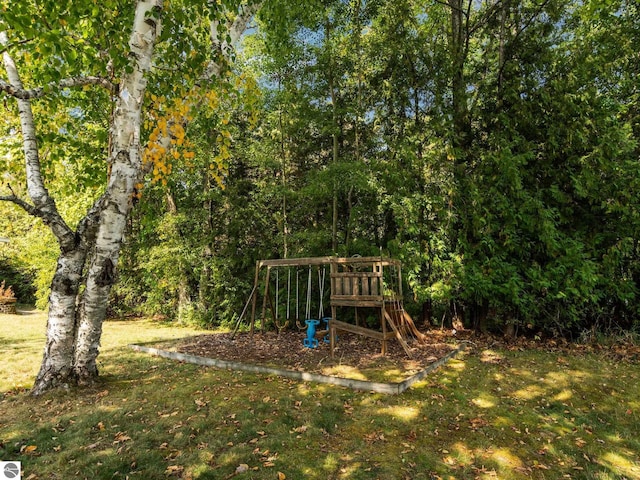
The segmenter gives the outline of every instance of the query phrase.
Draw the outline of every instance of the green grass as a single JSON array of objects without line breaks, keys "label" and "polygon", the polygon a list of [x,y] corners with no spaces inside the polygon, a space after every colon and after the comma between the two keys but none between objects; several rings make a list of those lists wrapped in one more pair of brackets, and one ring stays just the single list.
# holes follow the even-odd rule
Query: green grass
[{"label": "green grass", "polygon": [[[195,334],[194,330],[163,326],[142,320],[105,323],[101,359],[102,384],[88,390],[60,391],[34,399],[24,390],[30,387],[41,359],[46,319],[41,313],[19,316],[0,315],[0,460],[21,460],[26,478],[153,479],[175,478],[206,479],[276,479],[280,471],[289,479],[523,479],[527,478],[640,479],[640,369],[637,363],[618,362],[593,354],[570,355],[538,351],[476,351],[447,365],[401,397],[362,393],[331,386],[300,383],[276,377],[217,370],[164,360],[129,351],[126,344],[175,338]],[[248,472],[235,473],[240,464],[249,466]]]}]

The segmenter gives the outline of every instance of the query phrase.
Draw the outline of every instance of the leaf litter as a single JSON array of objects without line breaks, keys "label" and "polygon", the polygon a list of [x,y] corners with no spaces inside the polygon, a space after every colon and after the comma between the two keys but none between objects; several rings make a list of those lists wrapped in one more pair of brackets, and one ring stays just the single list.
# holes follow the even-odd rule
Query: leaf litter
[{"label": "leaf litter", "polygon": [[407,356],[399,343],[394,339],[387,341],[387,355],[381,355],[381,341],[345,332],[340,332],[333,359],[331,356],[329,344],[320,340],[318,347],[313,349],[303,346],[304,332],[284,331],[279,333],[274,332],[258,333],[240,333],[233,338],[231,333],[216,333],[200,335],[158,346],[182,353],[203,357],[322,374],[339,375],[352,369],[360,373],[368,371],[378,371],[392,380],[401,380],[422,370],[457,348],[459,344],[454,336],[445,331],[437,331],[427,332],[425,342],[410,341],[411,357]]}]

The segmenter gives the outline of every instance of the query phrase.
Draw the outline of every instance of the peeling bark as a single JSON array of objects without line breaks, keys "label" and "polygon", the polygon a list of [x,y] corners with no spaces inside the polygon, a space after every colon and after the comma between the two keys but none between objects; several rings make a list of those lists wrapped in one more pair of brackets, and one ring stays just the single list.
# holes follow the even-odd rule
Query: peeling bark
[{"label": "peeling bark", "polygon": [[162,0],[140,1],[137,6],[133,29],[129,44],[135,63],[133,72],[124,76],[120,86],[112,123],[112,135],[113,156],[110,160],[111,174],[107,188],[107,199],[100,213],[93,255],[88,270],[85,289],[79,306],[74,368],[74,373],[79,384],[92,383],[98,377],[97,360],[110,289],[115,280],[115,268],[117,264],[136,183],[140,181],[143,172],[141,155],[140,132],[142,113],[142,105],[147,83],[146,75],[150,69],[154,46],[160,31],[160,20],[148,18],[149,11],[162,7]]},{"label": "peeling bark", "polygon": [[210,25],[210,38],[212,42],[212,50],[217,58],[210,62],[207,68],[206,77],[209,79],[219,77],[224,67],[223,61],[230,58],[232,54],[234,46],[238,41],[247,28],[249,23],[261,5],[263,1],[250,1],[241,5],[237,14],[229,26],[221,29],[220,20],[213,20]]},{"label": "peeling bark", "polygon": [[[42,364],[32,391],[36,395],[59,386],[90,383],[97,377],[98,372],[96,363],[109,292],[115,281],[117,263],[135,184],[140,181],[143,173],[141,156],[140,133],[143,101],[155,43],[160,31],[160,20],[149,16],[150,11],[162,9],[162,0],[140,0],[137,5],[129,46],[134,70],[122,76],[111,127],[112,156],[109,160],[112,170],[105,194],[98,200],[80,223],[75,232],[64,222],[42,179],[36,133],[30,100],[41,95],[44,89],[25,90],[13,60],[6,50],[3,54],[3,62],[9,81],[0,83],[0,89],[14,96],[17,100],[21,125],[27,182],[27,190],[33,206],[13,196],[3,198],[22,206],[26,211],[43,219],[57,238],[61,250],[51,287],[46,345]],[[100,84],[115,92],[116,88],[95,77],[84,79],[63,80],[60,85]],[[0,43],[7,45],[7,35],[3,31],[0,35]],[[88,252],[93,252],[88,263]]]},{"label": "peeling bark", "polygon": [[67,253],[62,253],[59,257],[51,286],[51,291],[49,299],[49,312],[47,326],[47,338],[42,363],[33,388],[32,393],[38,395],[50,389],[75,383],[73,363],[75,349],[76,313],[76,300],[82,277],[82,271],[86,254],[80,249]]},{"label": "peeling bark", "polygon": [[[117,86],[99,77],[73,78],[62,80],[53,85],[60,88],[87,85],[99,85],[117,95],[110,121],[109,155],[107,159],[110,171],[105,193],[95,203],[74,231],[65,223],[44,184],[41,172],[35,125],[30,101],[44,95],[48,88],[24,89],[18,71],[7,49],[3,51],[2,59],[9,81],[0,80],[0,90],[16,98],[21,126],[29,202],[14,195],[0,196],[0,201],[9,201],[23,208],[27,213],[41,218],[54,234],[60,246],[60,254],[51,287],[46,345],[43,360],[32,391],[36,396],[53,388],[94,383],[98,376],[97,359],[110,290],[117,278],[117,264],[136,185],[148,172],[142,162],[142,148],[140,141],[143,101],[147,84],[147,75],[152,65],[154,47],[161,29],[160,13],[163,7],[163,0],[138,0],[129,43],[132,72],[123,73]],[[221,60],[230,56],[232,47],[244,31],[260,3],[244,3],[231,23],[224,27],[228,30],[220,34],[217,20],[211,23],[211,36],[213,47],[219,54],[207,70],[206,77],[218,76],[222,70]],[[6,33],[0,31],[0,45],[9,45]],[[171,140],[167,137],[159,140],[168,148]]]}]

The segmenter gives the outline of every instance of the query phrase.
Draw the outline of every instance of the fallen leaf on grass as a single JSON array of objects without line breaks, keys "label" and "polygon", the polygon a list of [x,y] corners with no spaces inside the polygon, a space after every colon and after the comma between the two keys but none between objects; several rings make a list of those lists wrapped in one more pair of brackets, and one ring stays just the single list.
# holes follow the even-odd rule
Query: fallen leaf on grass
[{"label": "fallen leaf on grass", "polygon": [[277,475],[277,479],[280,480],[286,480],[286,475],[283,473],[279,471],[278,471]]},{"label": "fallen leaf on grass", "polygon": [[114,438],[114,442],[112,443],[116,444],[125,442],[132,439],[130,438],[132,437],[128,436],[125,432],[117,432]]},{"label": "fallen leaf on grass", "polygon": [[30,446],[24,445],[23,445],[20,450],[21,455],[22,454],[28,455],[35,454],[33,453],[37,450],[37,446],[33,445],[28,445]]},{"label": "fallen leaf on grass", "polygon": [[470,424],[470,425],[473,430],[476,430],[482,427],[488,426],[490,422],[482,418],[479,417],[469,420]]},{"label": "fallen leaf on grass", "polygon": [[246,464],[240,464],[236,469],[235,473],[238,474],[247,472],[249,470],[249,466]]},{"label": "fallen leaf on grass", "polygon": [[544,470],[549,470],[550,468],[544,464],[534,461],[533,468]]},{"label": "fallen leaf on grass", "polygon": [[369,443],[370,443],[378,441],[386,441],[386,439],[383,433],[381,432],[372,432],[372,433],[364,435],[363,439]]},{"label": "fallen leaf on grass", "polygon": [[175,465],[171,465],[170,467],[169,465],[165,471],[165,474],[170,475],[178,475],[182,473],[184,469],[184,467],[183,466]]},{"label": "fallen leaf on grass", "polygon": [[453,458],[449,456],[442,458],[442,461],[446,464],[450,466],[453,466],[457,464],[456,460]]}]

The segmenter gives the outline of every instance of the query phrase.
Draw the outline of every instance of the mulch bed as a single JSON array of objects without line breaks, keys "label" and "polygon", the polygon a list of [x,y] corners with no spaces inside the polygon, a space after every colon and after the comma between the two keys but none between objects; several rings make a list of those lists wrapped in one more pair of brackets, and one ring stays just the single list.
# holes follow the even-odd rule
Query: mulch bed
[{"label": "mulch bed", "polygon": [[390,380],[400,380],[425,368],[457,348],[459,344],[451,333],[447,331],[434,330],[425,333],[427,339],[421,344],[414,340],[409,342],[412,354],[410,359],[396,339],[387,341],[387,355],[381,355],[381,343],[376,340],[346,332],[339,332],[334,357],[331,358],[329,345],[320,339],[318,348],[308,348],[303,345],[305,331],[284,331],[279,334],[275,332],[238,333],[232,340],[232,333],[220,333],[200,335],[181,340],[165,347],[175,351],[198,356],[313,373],[334,374],[336,369],[347,367],[363,373],[377,371],[383,375],[387,372],[395,372]]},{"label": "mulch bed", "polygon": [[476,352],[483,352],[483,361],[490,361],[488,354],[495,350],[525,351],[529,349],[544,350],[550,353],[573,355],[589,354],[593,353],[617,360],[636,362],[640,361],[640,345],[632,341],[615,341],[605,345],[594,343],[575,343],[560,339],[547,338],[542,340],[523,337],[512,339],[490,335],[480,335],[470,330],[456,330],[435,328],[423,331],[426,339],[422,344],[414,340],[409,342],[411,357],[407,355],[397,340],[393,339],[387,342],[387,355],[381,355],[381,343],[377,340],[346,332],[339,332],[334,358],[331,357],[329,345],[320,339],[318,347],[313,349],[304,347],[303,342],[306,335],[304,330],[285,330],[279,334],[273,331],[251,333],[238,333],[235,337],[230,333],[215,333],[196,336],[156,346],[163,349],[198,356],[248,364],[343,377],[359,378],[365,380],[399,382],[425,369],[431,364],[441,359],[465,342]]}]

